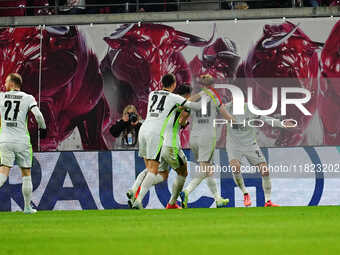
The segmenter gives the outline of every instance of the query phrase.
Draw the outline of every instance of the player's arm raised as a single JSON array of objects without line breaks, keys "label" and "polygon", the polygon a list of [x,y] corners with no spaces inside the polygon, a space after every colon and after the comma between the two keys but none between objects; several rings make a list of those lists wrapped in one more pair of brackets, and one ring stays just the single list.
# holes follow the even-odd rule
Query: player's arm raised
[{"label": "player's arm raised", "polygon": [[178,104],[179,104],[180,108],[181,107],[187,108],[195,110],[200,110],[201,108],[201,103],[199,102],[194,102],[189,99],[191,98],[190,96],[188,100],[183,98],[182,96],[176,95],[177,99],[176,99]]},{"label": "player's arm raised", "polygon": [[190,101],[194,102],[198,101],[201,97],[201,93],[197,93],[197,94],[192,95],[187,99]]}]

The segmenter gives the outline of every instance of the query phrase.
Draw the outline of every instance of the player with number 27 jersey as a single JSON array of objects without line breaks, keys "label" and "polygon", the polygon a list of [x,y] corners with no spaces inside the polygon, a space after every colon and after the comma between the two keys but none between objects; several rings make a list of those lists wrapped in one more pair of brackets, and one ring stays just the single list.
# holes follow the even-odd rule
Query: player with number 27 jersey
[{"label": "player with number 27 jersey", "polygon": [[36,209],[33,209],[31,205],[31,199],[33,187],[31,175],[31,171],[33,156],[27,124],[28,118],[28,111],[32,112],[37,122],[40,132],[40,137],[42,138],[46,137],[47,131],[44,119],[33,96],[21,91],[21,87],[23,82],[22,77],[16,73],[11,73],[6,78],[5,84],[6,92],[0,92],[0,112],[1,118],[0,141],[0,154],[1,158],[0,173],[0,188],[4,185],[9,175],[11,169],[15,163],[21,168],[22,176],[22,194],[24,198],[24,213],[29,214],[36,213]]},{"label": "player with number 27 jersey", "polygon": [[30,145],[30,138],[27,127],[28,113],[32,108],[37,106],[37,103],[33,96],[21,91],[12,90],[4,93],[0,93],[0,105],[1,123],[0,142],[25,144]]}]

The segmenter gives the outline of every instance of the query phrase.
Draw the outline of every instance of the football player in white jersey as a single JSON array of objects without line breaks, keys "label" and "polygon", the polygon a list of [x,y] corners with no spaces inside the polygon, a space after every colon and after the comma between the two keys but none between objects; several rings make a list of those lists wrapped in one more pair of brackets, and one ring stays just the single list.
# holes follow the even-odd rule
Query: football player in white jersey
[{"label": "football player in white jersey", "polygon": [[[170,118],[164,135],[164,139],[159,168],[154,184],[155,185],[164,181],[168,178],[169,170],[170,167],[176,171],[177,175],[172,187],[172,191],[170,199],[165,209],[183,209],[176,203],[180,192],[182,189],[186,179],[187,173],[187,160],[180,143],[180,129],[188,125],[187,119],[190,113],[189,109],[182,107],[178,107],[175,112]],[[138,197],[138,189],[140,186],[147,173],[147,169],[145,169],[139,173],[131,189],[128,190],[127,194],[129,207],[131,207],[136,197]],[[183,85],[176,89],[176,94],[180,95],[187,99],[190,97],[191,91],[190,85]]]},{"label": "football player in white jersey", "polygon": [[137,198],[134,202],[132,207],[135,209],[143,209],[142,200],[147,192],[157,181],[158,170],[161,158],[161,153],[164,143],[164,136],[170,119],[176,112],[178,107],[181,106],[187,108],[192,108],[199,109],[199,103],[191,102],[180,96],[172,93],[176,87],[176,81],[175,76],[171,74],[168,74],[162,77],[162,81],[163,89],[156,91],[152,91],[149,95],[147,116],[140,129],[139,134],[139,156],[144,158],[145,164],[148,171],[141,185],[141,189]]},{"label": "football player in white jersey", "polygon": [[29,132],[27,127],[28,115],[29,111],[33,113],[40,129],[40,138],[46,138],[46,125],[43,116],[38,107],[35,99],[33,96],[21,91],[22,79],[20,75],[15,73],[12,73],[7,76],[5,86],[7,91],[0,93],[0,108],[1,120],[0,143],[1,166],[0,169],[0,189],[4,184],[8,177],[10,170],[13,166],[15,161],[21,169],[23,178],[22,192],[24,199],[24,213],[31,214],[37,211],[31,207],[32,184],[31,175],[32,159],[33,155]]},{"label": "football player in white jersey", "polygon": [[[252,166],[256,166],[261,173],[262,177],[262,185],[265,197],[265,207],[274,207],[278,206],[271,201],[271,182],[267,164],[265,159],[257,143],[256,136],[256,128],[248,125],[248,120],[259,120],[275,127],[287,128],[294,127],[294,123],[290,121],[286,121],[283,126],[280,120],[265,116],[259,116],[250,112],[250,111],[246,102],[244,106],[245,112],[243,115],[234,115],[235,121],[231,124],[227,123],[226,150],[228,154],[230,169],[232,169],[233,179],[243,193],[244,197],[244,205],[247,207],[251,205],[251,201],[249,193],[245,186],[241,171],[241,160],[244,156]],[[226,105],[227,112],[232,110],[232,101]]]},{"label": "football player in white jersey", "polygon": [[217,184],[213,176],[213,159],[216,143],[216,128],[213,124],[214,120],[217,119],[218,112],[227,120],[234,119],[224,107],[223,108],[222,102],[217,92],[213,87],[214,81],[213,77],[208,74],[200,76],[200,82],[202,90],[199,94],[201,95],[201,100],[206,100],[206,107],[207,105],[206,113],[202,114],[203,111],[201,109],[192,114],[192,118],[190,138],[190,147],[196,160],[200,165],[199,170],[194,173],[190,173],[194,176],[187,187],[180,193],[183,208],[187,208],[188,198],[189,194],[201,183],[203,179],[206,179],[208,187],[215,198],[216,207],[224,207],[228,204],[229,200],[221,197],[217,189]]}]

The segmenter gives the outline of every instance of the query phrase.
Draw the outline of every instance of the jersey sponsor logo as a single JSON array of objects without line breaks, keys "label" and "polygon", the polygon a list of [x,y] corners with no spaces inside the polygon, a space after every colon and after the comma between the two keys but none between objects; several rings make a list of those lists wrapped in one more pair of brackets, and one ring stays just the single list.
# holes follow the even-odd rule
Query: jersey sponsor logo
[{"label": "jersey sponsor logo", "polygon": [[208,124],[209,123],[209,119],[198,119],[197,122],[199,124]]},{"label": "jersey sponsor logo", "polygon": [[155,118],[159,117],[159,114],[157,113],[152,113],[151,112],[150,117],[157,117]]},{"label": "jersey sponsor logo", "polygon": [[15,122],[7,122],[6,125],[8,127],[17,127],[17,123]]}]

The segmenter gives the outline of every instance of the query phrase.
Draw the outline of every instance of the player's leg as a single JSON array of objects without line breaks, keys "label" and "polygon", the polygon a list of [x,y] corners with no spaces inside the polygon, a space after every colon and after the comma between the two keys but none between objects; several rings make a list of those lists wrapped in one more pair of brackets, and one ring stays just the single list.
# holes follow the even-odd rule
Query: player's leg
[{"label": "player's leg", "polygon": [[140,186],[147,173],[147,168],[146,168],[138,174],[135,180],[135,181],[132,186],[127,192],[127,196],[130,200],[130,198],[134,198],[136,193]]},{"label": "player's leg", "polygon": [[277,205],[272,203],[271,200],[271,181],[269,173],[269,170],[265,159],[259,147],[256,145],[250,150],[246,152],[245,151],[245,155],[250,164],[257,167],[259,170],[262,176],[262,185],[264,193],[265,199],[265,207],[270,207],[279,206]]},{"label": "player's leg", "polygon": [[161,159],[158,168],[158,173],[155,178],[154,181],[154,185],[158,184],[168,179],[169,171],[169,166],[168,164],[164,159],[162,155],[163,155],[163,150],[162,148]]},{"label": "player's leg", "polygon": [[180,193],[181,203],[183,208],[187,208],[189,194],[196,189],[196,188],[203,180],[207,176],[205,172],[201,171],[201,165],[199,165],[198,170],[196,167],[196,170],[191,172],[191,175],[193,175],[193,177],[185,189],[181,192]]},{"label": "player's leg", "polygon": [[217,184],[214,175],[214,171],[215,167],[212,162],[213,162],[213,158],[216,145],[216,138],[211,138],[207,140],[209,141],[202,141],[200,148],[200,163],[201,171],[206,173],[206,182],[209,189],[213,195],[216,203],[216,207],[224,207],[229,203],[229,199],[225,199],[221,197],[219,193],[217,188]]},{"label": "player's leg", "polygon": [[[128,198],[128,204],[131,209],[133,205],[133,204],[138,196],[141,188],[141,185],[146,176],[146,175],[148,171],[146,167],[142,172],[139,173],[131,189],[128,190],[126,194]],[[155,185],[164,181],[167,180],[169,172],[167,171],[160,171],[155,177],[153,185]]]},{"label": "player's leg", "polygon": [[264,193],[265,199],[265,207],[275,207],[280,206],[271,202],[271,190],[272,186],[271,185],[271,181],[269,173],[269,170],[266,162],[263,162],[257,165],[261,173],[262,177],[262,185]]},{"label": "player's leg", "polygon": [[138,174],[134,183],[131,188],[127,191],[126,195],[128,199],[128,204],[131,209],[136,198],[137,197],[138,197],[140,189],[140,186],[145,177],[147,173],[147,168],[146,168]]},{"label": "player's leg", "polygon": [[21,168],[22,174],[22,192],[24,199],[24,213],[25,213],[29,214],[36,213],[36,210],[31,207],[31,201],[33,188],[31,176],[31,169],[29,168]]},{"label": "player's leg", "polygon": [[186,178],[188,174],[187,165],[187,159],[182,149],[181,149],[177,147],[165,147],[164,150],[164,154],[162,158],[168,165],[169,166],[176,171],[177,175],[175,181],[173,182],[171,196],[169,201],[166,207],[166,209],[182,209],[182,207],[178,206],[176,202],[179,195],[183,188]]},{"label": "player's leg", "polygon": [[[135,181],[133,185],[127,192],[127,196],[130,201],[133,200],[132,204],[137,197],[138,197],[140,186],[144,179],[148,171],[146,167],[145,169],[138,174]],[[159,172],[156,176],[155,182],[154,185],[155,185],[164,181],[168,178],[168,172],[166,169],[163,171],[159,171]],[[146,166],[146,161],[145,164]]]},{"label": "player's leg", "polygon": [[1,165],[0,168],[0,188],[4,185],[8,178],[11,167],[13,167],[15,159],[15,155],[11,148],[12,145],[4,143],[0,144]]},{"label": "player's leg", "polygon": [[3,165],[0,168],[0,188],[4,185],[7,180],[9,173],[11,168],[7,166]]},{"label": "player's leg", "polygon": [[229,162],[230,167],[232,171],[233,178],[235,183],[241,190],[243,194],[244,198],[244,205],[247,207],[251,205],[251,201],[250,196],[246,187],[244,183],[244,180],[241,171],[241,164],[239,160],[235,159],[231,159]]},{"label": "player's leg", "polygon": [[[197,186],[201,183],[206,176],[206,172],[202,171],[200,163],[199,162],[199,166],[194,169],[190,169],[192,178],[191,180],[185,189],[180,193],[180,197],[182,201],[182,206],[183,208],[187,208],[188,198],[189,194],[194,190],[195,190]],[[201,161],[202,153],[201,153],[203,148],[199,145],[201,145],[200,137],[190,137],[190,148],[192,153],[194,157],[198,162]]]},{"label": "player's leg", "polygon": [[147,173],[141,185],[141,189],[140,190],[139,195],[136,199],[133,205],[133,208],[138,209],[142,209],[142,201],[144,197],[149,190],[154,184],[157,180],[158,169],[159,163],[157,160],[146,159],[148,172]]},{"label": "player's leg", "polygon": [[216,207],[219,208],[224,207],[229,203],[229,199],[227,198],[222,198],[218,191],[217,186],[217,184],[214,176],[213,168],[214,170],[214,165],[209,162],[201,162],[201,167],[207,172],[206,179],[207,185],[210,191],[213,195],[216,203]]},{"label": "player's leg", "polygon": [[[161,151],[158,147],[159,142],[159,138],[152,136],[146,132],[142,125],[140,130],[138,140],[139,138],[139,156],[143,158],[144,160],[147,171],[146,170],[145,175],[141,183],[138,197],[135,200],[132,207],[136,209],[143,209],[142,202],[144,197],[148,191],[155,181],[158,171],[159,161]],[[155,158],[157,160],[152,160]]]},{"label": "player's leg", "polygon": [[156,185],[168,179],[169,171],[169,165],[165,158],[164,159],[165,149],[167,147],[163,148],[162,148],[159,165],[158,168],[158,172],[155,178],[154,177],[154,181],[153,185]]},{"label": "player's leg", "polygon": [[213,169],[214,165],[209,162],[200,162],[201,169],[203,169],[205,170],[203,171],[207,173],[206,178],[207,185],[209,189],[213,195],[216,201],[222,199],[220,195],[217,190],[217,185],[215,180],[213,176]]},{"label": "player's leg", "polygon": [[[33,188],[31,176],[31,171],[33,155],[32,148],[31,146],[26,146],[18,145],[17,148],[16,157],[17,164],[20,166],[22,174],[22,192],[24,199],[24,213],[31,214],[36,212],[36,210],[31,207],[31,201]],[[23,146],[24,150],[21,150]]]},{"label": "player's leg", "polygon": [[181,209],[183,207],[178,206],[176,202],[177,202],[177,199],[182,190],[184,186],[185,181],[188,175],[187,164],[186,162],[181,165],[181,166],[174,170],[178,173],[177,174],[176,178],[172,186],[172,191],[171,196],[169,202],[167,206],[167,209],[176,209],[180,208]]},{"label": "player's leg", "polygon": [[[146,168],[138,174],[134,183],[130,189],[128,190],[126,194],[129,200],[132,198],[134,203],[134,198],[137,197],[137,192],[140,187],[141,184],[147,173],[147,168]],[[146,167],[146,162],[144,159],[145,165]]]}]

